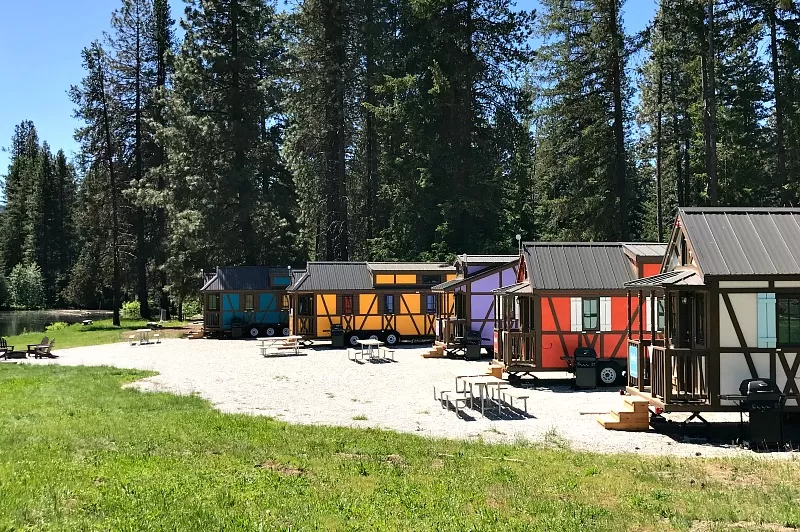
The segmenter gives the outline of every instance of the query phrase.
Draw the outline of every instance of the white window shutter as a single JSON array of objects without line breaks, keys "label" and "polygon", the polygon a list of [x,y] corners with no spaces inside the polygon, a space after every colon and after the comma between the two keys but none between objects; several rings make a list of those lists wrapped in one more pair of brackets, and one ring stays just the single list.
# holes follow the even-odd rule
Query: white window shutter
[{"label": "white window shutter", "polygon": [[645,318],[645,330],[650,331],[652,327],[652,314],[653,316],[652,297],[645,297],[645,306],[641,310],[641,312],[644,312]]},{"label": "white window shutter", "polygon": [[611,297],[600,297],[600,331],[611,331]]},{"label": "white window shutter", "polygon": [[582,331],[582,317],[583,312],[582,303],[582,298],[578,297],[571,297],[571,331]]}]

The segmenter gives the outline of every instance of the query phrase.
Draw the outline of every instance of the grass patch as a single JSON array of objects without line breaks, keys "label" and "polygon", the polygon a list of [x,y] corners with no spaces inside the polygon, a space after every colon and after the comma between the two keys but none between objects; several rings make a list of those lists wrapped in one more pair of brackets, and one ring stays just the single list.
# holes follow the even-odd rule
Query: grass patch
[{"label": "grass patch", "polygon": [[380,430],[290,425],[273,419],[219,413],[201,398],[123,389],[121,385],[149,375],[144,372],[111,368],[5,365],[0,369],[0,530],[219,530],[223,529],[422,530],[738,530],[742,524],[766,530],[800,525],[800,468],[798,462],[748,459],[690,459],[599,455],[531,445],[498,445],[430,439]]},{"label": "grass patch", "polygon": [[359,421],[365,421],[367,420],[367,416],[363,415],[356,415],[352,417],[352,420]]},{"label": "grass patch", "polygon": [[[106,344],[127,341],[132,331],[146,327],[147,320],[121,320],[121,327],[112,326],[112,320],[96,320],[92,325],[73,324],[66,326],[56,326],[57,330],[53,330],[46,332],[27,333],[6,338],[9,345],[14,345],[16,350],[25,350],[27,345],[39,343],[44,335],[56,340],[55,349]],[[186,326],[186,322],[170,321],[163,324],[164,328],[158,331],[161,339],[182,336],[186,331],[180,327]]]}]

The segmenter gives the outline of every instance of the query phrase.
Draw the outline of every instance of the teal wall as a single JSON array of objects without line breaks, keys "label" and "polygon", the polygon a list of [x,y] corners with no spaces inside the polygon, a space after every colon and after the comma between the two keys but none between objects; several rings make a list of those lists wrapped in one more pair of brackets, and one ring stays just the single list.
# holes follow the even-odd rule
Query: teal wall
[{"label": "teal wall", "polygon": [[256,308],[252,311],[238,310],[244,303],[244,294],[222,293],[222,310],[221,325],[224,330],[230,329],[233,323],[250,324],[288,324],[288,311],[280,311],[280,305],[283,292],[255,293],[254,304]]}]

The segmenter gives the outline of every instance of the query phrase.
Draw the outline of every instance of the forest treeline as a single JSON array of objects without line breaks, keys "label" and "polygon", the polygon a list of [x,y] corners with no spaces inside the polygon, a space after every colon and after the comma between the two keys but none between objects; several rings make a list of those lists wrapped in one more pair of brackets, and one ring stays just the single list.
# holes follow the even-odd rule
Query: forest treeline
[{"label": "forest treeline", "polygon": [[177,26],[166,0],[123,0],[111,17],[111,29],[82,50],[84,74],[69,90],[81,127],[74,133],[81,150],[71,161],[39,139],[34,125],[26,120],[15,129],[4,187],[6,205],[0,216],[0,305],[7,279],[41,277],[45,304],[119,308],[123,298],[140,300],[142,316],[150,316],[154,307],[169,308],[196,294],[202,269],[239,264],[303,264],[307,260],[443,259],[457,252],[509,252],[518,233],[528,240],[665,240],[678,205],[796,205],[800,192],[800,8],[794,0],[661,0],[655,17],[642,33],[626,34],[623,23],[625,0],[541,0],[537,13],[521,11],[509,0],[304,0],[285,11],[264,0],[189,0]]}]

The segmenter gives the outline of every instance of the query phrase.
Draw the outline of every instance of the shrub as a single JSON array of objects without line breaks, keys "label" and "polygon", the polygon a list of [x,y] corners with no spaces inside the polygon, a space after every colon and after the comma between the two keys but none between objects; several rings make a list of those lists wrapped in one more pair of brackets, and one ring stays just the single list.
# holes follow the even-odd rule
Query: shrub
[{"label": "shrub", "polygon": [[5,308],[10,307],[10,304],[8,290],[7,281],[2,271],[0,271],[0,308]]},{"label": "shrub", "polygon": [[140,317],[140,301],[126,301],[128,302],[123,302],[121,310],[122,317],[126,319],[136,319]]},{"label": "shrub", "polygon": [[50,332],[60,331],[66,329],[69,325],[65,322],[55,322],[45,327],[45,332],[52,333]]},{"label": "shrub", "polygon": [[183,301],[183,314],[185,318],[195,316],[201,313],[201,308],[199,299],[190,298]]},{"label": "shrub", "polygon": [[37,264],[24,265],[21,263],[15,266],[10,275],[8,281],[10,298],[12,306],[20,308],[42,308],[44,305],[44,283],[40,268]]}]

